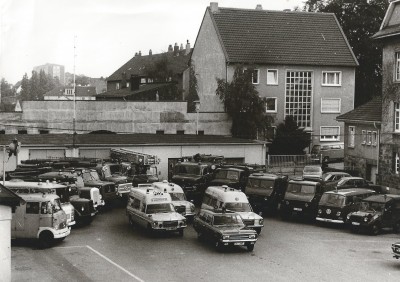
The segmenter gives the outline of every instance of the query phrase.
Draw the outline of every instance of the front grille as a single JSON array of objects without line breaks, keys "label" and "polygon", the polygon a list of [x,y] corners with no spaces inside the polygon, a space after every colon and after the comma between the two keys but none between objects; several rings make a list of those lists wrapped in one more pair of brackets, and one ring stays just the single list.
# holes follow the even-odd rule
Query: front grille
[{"label": "front grille", "polygon": [[115,186],[116,185],[106,185],[104,188],[106,193],[111,193],[116,191]]},{"label": "front grille", "polygon": [[354,216],[354,215],[350,217],[350,221],[353,222],[363,223],[364,221],[364,217],[360,216]]},{"label": "front grille", "polygon": [[91,198],[93,201],[93,203],[97,205],[100,204],[100,194],[98,189],[92,189],[91,194]]},{"label": "front grille", "polygon": [[243,219],[243,221],[246,226],[249,225],[254,225],[254,219]]},{"label": "front grille", "polygon": [[164,223],[163,221],[163,226],[167,228],[172,227],[176,227],[178,226],[178,222],[176,221],[165,221]]},{"label": "front grille", "polygon": [[236,235],[230,235],[229,238],[231,240],[242,240],[249,239],[249,235],[245,235],[240,234]]}]

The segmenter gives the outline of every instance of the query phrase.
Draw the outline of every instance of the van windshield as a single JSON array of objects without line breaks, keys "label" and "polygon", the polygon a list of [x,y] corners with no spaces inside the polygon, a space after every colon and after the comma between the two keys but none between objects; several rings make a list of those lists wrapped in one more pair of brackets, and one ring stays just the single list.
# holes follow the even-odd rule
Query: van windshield
[{"label": "van windshield", "polygon": [[201,169],[199,166],[187,165],[176,165],[174,170],[175,174],[188,174],[197,175],[201,175]]},{"label": "van windshield", "polygon": [[316,186],[310,185],[306,185],[294,183],[289,183],[287,188],[287,192],[305,194],[314,194],[316,190]]},{"label": "van windshield", "polygon": [[173,212],[174,210],[172,204],[168,203],[165,203],[161,204],[151,204],[147,205],[146,212],[146,214],[163,213]]},{"label": "van windshield", "polygon": [[239,178],[239,172],[237,171],[224,170],[220,170],[216,173],[215,178],[217,179],[221,179],[238,180]]},{"label": "van windshield", "polygon": [[170,193],[170,194],[172,201],[186,201],[186,198],[184,193]]},{"label": "van windshield", "polygon": [[385,204],[384,203],[370,202],[361,202],[360,211],[369,212],[367,211],[379,212],[383,212],[384,208],[385,208]]},{"label": "van windshield", "polygon": [[225,203],[225,207],[228,211],[229,210],[237,212],[252,212],[252,210],[250,204],[245,202],[240,203],[234,202],[230,203]]},{"label": "van windshield", "polygon": [[54,213],[59,211],[63,208],[61,208],[60,200],[58,199],[54,199],[53,204],[53,211]]},{"label": "van windshield", "polygon": [[319,203],[321,205],[325,205],[335,207],[340,207],[344,206],[345,202],[345,197],[342,195],[334,194],[330,193],[326,193],[322,195],[322,196]]}]

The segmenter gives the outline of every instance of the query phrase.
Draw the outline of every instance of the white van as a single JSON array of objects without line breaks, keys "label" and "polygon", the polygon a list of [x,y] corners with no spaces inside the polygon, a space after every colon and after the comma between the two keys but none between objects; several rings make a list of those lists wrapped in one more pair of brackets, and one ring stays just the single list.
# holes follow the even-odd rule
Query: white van
[{"label": "white van", "polygon": [[202,202],[201,209],[213,210],[216,208],[224,208],[238,213],[241,217],[246,226],[255,230],[256,230],[259,235],[263,226],[263,218],[259,215],[253,212],[252,208],[245,194],[239,190],[225,186],[211,186],[206,189],[204,197]]},{"label": "white van", "polygon": [[184,216],[191,222],[195,214],[195,208],[194,204],[186,200],[186,197],[183,190],[179,185],[172,183],[171,183],[166,180],[165,180],[161,182],[156,182],[152,183],[152,187],[158,191],[166,193],[169,193],[171,197],[172,203],[174,206],[175,210]]},{"label": "white van", "polygon": [[325,144],[315,145],[312,147],[311,154],[311,160],[320,163],[322,162],[327,163],[331,161],[342,161],[344,158],[344,143],[333,143],[331,144]]},{"label": "white van", "polygon": [[126,211],[130,225],[138,225],[146,228],[149,232],[158,231],[167,231],[178,232],[180,236],[183,236],[184,228],[187,228],[186,218],[177,212],[175,210],[169,193],[164,193],[151,188],[132,188],[128,200]]}]

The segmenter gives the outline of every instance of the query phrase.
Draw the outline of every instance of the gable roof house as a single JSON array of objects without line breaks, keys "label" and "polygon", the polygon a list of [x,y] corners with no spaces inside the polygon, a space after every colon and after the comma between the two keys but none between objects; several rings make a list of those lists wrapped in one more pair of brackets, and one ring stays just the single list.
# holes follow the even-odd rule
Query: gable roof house
[{"label": "gable roof house", "polygon": [[[190,44],[188,41],[185,49],[181,43],[180,48],[176,42],[173,48],[170,44],[167,52],[157,54],[153,54],[150,50],[148,55],[142,55],[140,51],[131,59],[107,78],[107,91],[98,96],[99,99],[110,100],[120,99],[137,101],[140,100],[184,100],[187,94],[186,93],[188,86],[188,77],[186,77],[185,72],[189,67],[188,65],[191,52]],[[171,93],[174,91],[180,94],[178,97],[171,97]]]},{"label": "gable roof house", "polygon": [[201,112],[223,112],[224,108],[219,98],[215,93],[217,86],[216,78],[231,80],[237,65],[252,66],[256,69],[252,80],[260,96],[267,98],[266,112],[273,117],[276,125],[282,122],[287,115],[294,116],[299,126],[313,133],[313,143],[340,141],[343,130],[335,119],[337,115],[353,109],[354,101],[355,69],[358,63],[334,14],[263,10],[260,4],[254,9],[219,8],[218,3],[210,3],[205,12],[192,53],[191,59],[197,76],[201,108]]},{"label": "gable roof house", "polygon": [[382,108],[382,118],[380,140],[379,149],[378,180],[379,184],[395,188],[400,189],[400,50],[400,0],[391,1],[380,28],[380,30],[371,37],[381,43],[382,47]]},{"label": "gable roof house", "polygon": [[[61,86],[55,88],[44,94],[44,100],[74,100],[74,90],[73,86]],[[75,100],[96,100],[96,88],[93,86],[76,86],[75,89]]]}]

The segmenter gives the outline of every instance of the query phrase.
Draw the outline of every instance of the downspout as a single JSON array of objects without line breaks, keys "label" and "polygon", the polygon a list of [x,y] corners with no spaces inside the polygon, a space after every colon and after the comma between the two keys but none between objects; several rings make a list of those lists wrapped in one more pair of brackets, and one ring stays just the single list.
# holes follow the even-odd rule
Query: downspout
[{"label": "downspout", "polygon": [[377,159],[377,167],[376,174],[379,174],[379,160],[380,144],[380,129],[377,128],[375,121],[374,122],[374,128],[377,129],[377,156],[376,161]]}]

